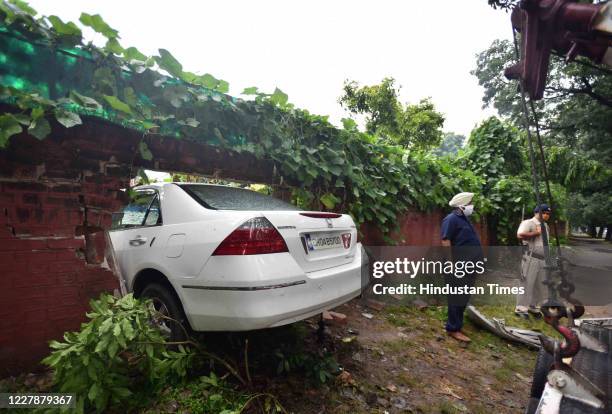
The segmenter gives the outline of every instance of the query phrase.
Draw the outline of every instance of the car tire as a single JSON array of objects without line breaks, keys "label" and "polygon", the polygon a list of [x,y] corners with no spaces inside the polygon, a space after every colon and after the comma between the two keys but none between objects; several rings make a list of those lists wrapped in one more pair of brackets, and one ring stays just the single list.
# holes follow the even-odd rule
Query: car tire
[{"label": "car tire", "polygon": [[161,319],[155,322],[159,324],[162,333],[168,342],[180,342],[188,340],[189,325],[187,321],[180,302],[175,293],[168,288],[159,284],[154,283],[146,286],[143,290],[141,296],[143,298],[151,299],[155,309],[163,315],[167,316],[173,320]]}]

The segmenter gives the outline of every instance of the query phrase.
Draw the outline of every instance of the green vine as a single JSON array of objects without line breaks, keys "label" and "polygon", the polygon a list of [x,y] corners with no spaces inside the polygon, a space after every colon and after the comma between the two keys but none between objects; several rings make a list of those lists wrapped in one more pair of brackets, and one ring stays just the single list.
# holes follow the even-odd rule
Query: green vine
[{"label": "green vine", "polygon": [[[481,184],[480,178],[470,172],[460,171],[448,161],[418,152],[412,153],[398,145],[392,145],[359,130],[353,120],[345,119],[343,128],[334,127],[327,118],[294,107],[280,88],[269,94],[252,87],[241,92],[252,99],[239,99],[226,95],[229,84],[208,74],[198,75],[184,70],[180,62],[167,50],[161,48],[158,55],[148,57],[133,47],[123,48],[117,31],[109,27],[100,16],[83,13],[79,21],[107,38],[106,46],[100,48],[83,42],[81,30],[76,23],[62,21],[56,16],[41,17],[21,0],[2,0],[0,4],[0,47],[9,54],[0,67],[0,102],[9,103],[21,112],[0,114],[0,148],[7,146],[10,137],[24,131],[42,140],[50,132],[49,117],[53,117],[66,128],[82,123],[80,115],[98,116],[144,132],[216,145],[274,162],[281,183],[292,183],[294,200],[309,208],[348,211],[358,223],[371,222],[386,233],[395,228],[397,216],[411,207],[423,210],[444,206],[454,192],[477,190]],[[148,159],[151,154],[143,141],[139,148],[142,158]]]}]

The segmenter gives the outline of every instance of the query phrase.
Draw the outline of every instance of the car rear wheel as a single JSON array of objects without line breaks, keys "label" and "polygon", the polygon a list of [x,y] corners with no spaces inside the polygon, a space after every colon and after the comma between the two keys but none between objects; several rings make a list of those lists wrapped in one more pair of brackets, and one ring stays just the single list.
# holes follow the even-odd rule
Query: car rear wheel
[{"label": "car rear wheel", "polygon": [[141,296],[151,300],[151,305],[155,311],[154,322],[159,328],[167,342],[180,342],[188,339],[187,334],[188,325],[179,301],[175,294],[166,287],[159,284],[150,284],[145,287]]}]

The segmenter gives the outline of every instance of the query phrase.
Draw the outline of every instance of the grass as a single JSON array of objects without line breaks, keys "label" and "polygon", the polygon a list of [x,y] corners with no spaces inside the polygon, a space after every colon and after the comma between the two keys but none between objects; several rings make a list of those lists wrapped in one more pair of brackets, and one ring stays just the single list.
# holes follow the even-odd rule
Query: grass
[{"label": "grass", "polygon": [[558,333],[549,325],[545,323],[543,319],[536,319],[532,317],[528,320],[519,317],[514,314],[514,305],[509,304],[507,305],[490,305],[478,307],[478,310],[488,317],[493,318],[504,319],[507,326],[517,327],[518,328],[531,330],[536,332],[540,332],[548,336],[559,337]]}]

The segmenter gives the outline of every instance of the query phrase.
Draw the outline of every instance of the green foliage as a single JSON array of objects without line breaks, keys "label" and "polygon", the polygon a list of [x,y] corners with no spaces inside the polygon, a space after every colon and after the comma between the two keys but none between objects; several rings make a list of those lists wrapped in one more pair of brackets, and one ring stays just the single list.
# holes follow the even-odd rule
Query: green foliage
[{"label": "green foliage", "polygon": [[344,86],[344,93],[339,102],[347,109],[353,113],[366,115],[366,128],[368,133],[379,136],[393,143],[401,145],[406,148],[426,149],[438,145],[442,138],[441,130],[444,120],[443,116],[435,110],[433,103],[428,99],[421,100],[417,105],[402,105],[398,99],[399,90],[394,87],[394,78],[385,78],[380,85],[366,86],[361,87],[355,82],[346,82]]},{"label": "green foliage", "polygon": [[111,407],[133,407],[139,405],[166,383],[184,378],[193,360],[194,354],[191,350],[180,345],[176,351],[169,350],[161,333],[152,322],[154,309],[146,302],[141,302],[133,298],[131,294],[119,299],[104,293],[99,299],[90,301],[91,312],[86,315],[91,320],[82,324],[80,332],[69,332],[65,334],[63,342],[52,341],[49,346],[54,350],[43,362],[54,370],[55,378],[59,392],[76,393],[78,411],[82,412],[94,409],[100,413]]},{"label": "green foliage", "polygon": [[529,177],[519,131],[509,124],[501,121],[497,118],[491,117],[483,122],[471,132],[469,140],[465,149],[458,161],[478,176],[483,178],[484,182],[478,194],[481,196],[479,206],[480,210],[488,213],[488,221],[489,227],[497,237],[497,242],[511,243],[516,241],[515,233],[526,205],[530,208],[533,191]]},{"label": "green foliage", "polygon": [[287,374],[294,371],[304,371],[307,378],[315,384],[319,385],[324,384],[335,377],[340,371],[340,367],[338,363],[331,354],[325,354],[321,355],[316,353],[296,352],[293,350],[278,350],[274,353],[278,361],[277,370],[277,374]]},{"label": "green foliage", "polygon": [[[540,127],[549,177],[553,183],[560,185],[563,189],[554,185],[553,194],[555,206],[562,206],[567,193],[579,205],[584,205],[579,201],[588,199],[597,194],[601,195],[598,200],[607,199],[612,192],[612,148],[609,144],[612,139],[612,74],[609,68],[594,64],[581,57],[568,64],[560,57],[552,55],[544,99],[534,104],[538,117],[537,121]],[[523,114],[516,82],[505,80],[502,70],[516,61],[514,46],[510,41],[495,40],[488,49],[479,54],[476,68],[473,73],[485,90],[483,100],[484,106],[493,106],[507,121],[523,128]],[[581,220],[593,220],[598,214],[584,214],[576,209],[570,214],[573,224],[592,224]],[[531,114],[530,124],[535,124],[535,120]],[[537,170],[542,179],[542,168]],[[533,195],[530,201],[535,204]]]},{"label": "green foliage", "polygon": [[[444,206],[453,193],[478,189],[481,180],[473,174],[457,168],[449,162],[404,148],[423,148],[440,143],[442,119],[429,101],[407,106],[399,105],[392,79],[385,80],[375,93],[366,94],[365,104],[377,107],[372,116],[371,129],[390,136],[385,140],[359,131],[354,121],[345,120],[343,129],[335,128],[325,116],[314,115],[293,106],[285,93],[278,88],[271,93],[260,92],[255,86],[242,91],[253,100],[237,99],[221,94],[227,90],[227,83],[207,74],[201,76],[188,72],[169,51],[159,49],[159,56],[147,57],[134,48],[119,48],[118,43],[102,49],[80,43],[71,45],[70,54],[76,50],[88,56],[76,63],[80,73],[87,73],[91,81],[67,85],[65,96],[52,100],[40,90],[8,86],[0,88],[0,100],[13,104],[21,111],[20,116],[28,117],[20,127],[30,127],[41,139],[47,131],[44,119],[53,113],[63,125],[77,124],[77,117],[67,117],[64,111],[104,117],[121,124],[147,132],[152,129],[164,136],[203,142],[271,161],[275,164],[279,182],[293,186],[297,204],[309,209],[323,208],[350,212],[358,223],[371,222],[385,233],[395,228],[397,215],[409,208],[429,209]],[[24,34],[42,44],[54,45],[58,35],[50,31],[44,18],[36,18],[24,12],[12,24],[7,13],[2,14],[4,23],[13,31]],[[119,37],[103,20],[84,14],[81,21],[114,41]],[[0,138],[0,144],[6,145],[10,136],[18,133],[14,119],[3,115],[0,121],[9,126]],[[143,160],[153,156],[144,145],[139,147]],[[155,69],[167,71],[168,77]]]},{"label": "green foliage", "polygon": [[463,147],[466,138],[464,135],[456,134],[452,132],[444,133],[444,136],[442,142],[439,147],[432,151],[435,155],[440,156],[456,156]]},{"label": "green foliage", "polygon": [[[609,226],[612,224],[612,194],[608,193],[595,193],[590,195],[574,194],[570,199],[568,209],[573,224],[586,224],[594,226]],[[607,231],[611,231],[609,227]]]},{"label": "green foliage", "polygon": [[186,410],[193,414],[217,413],[232,414],[239,414],[248,400],[248,395],[241,393],[233,388],[224,380],[212,373],[208,376],[202,376],[196,380],[191,382],[183,387],[179,387],[171,388],[156,405],[163,410],[165,405],[175,403],[182,410]]},{"label": "green foliage", "polygon": [[486,194],[495,184],[500,177],[518,175],[524,171],[526,166],[521,147],[520,136],[517,129],[508,124],[504,124],[498,118],[492,117],[483,122],[471,132],[464,156],[469,169],[485,179],[485,185],[482,191]]}]

